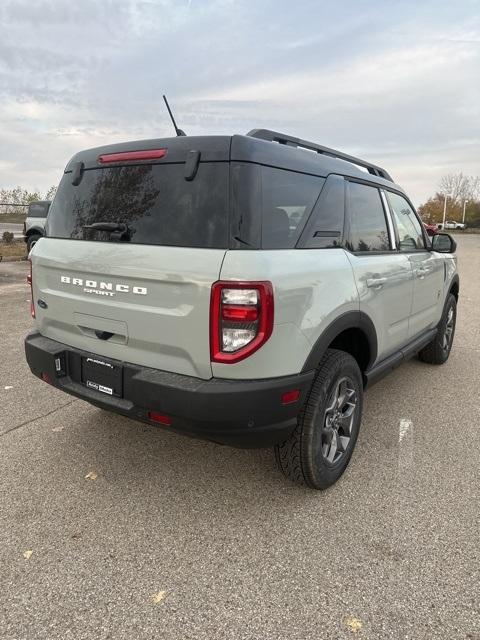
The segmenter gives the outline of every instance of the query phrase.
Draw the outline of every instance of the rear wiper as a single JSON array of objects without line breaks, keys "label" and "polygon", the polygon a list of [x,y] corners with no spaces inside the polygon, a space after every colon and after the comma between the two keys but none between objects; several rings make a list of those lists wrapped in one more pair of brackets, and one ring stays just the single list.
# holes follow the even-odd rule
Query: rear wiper
[{"label": "rear wiper", "polygon": [[122,240],[126,241],[130,240],[132,235],[136,230],[124,223],[104,222],[97,222],[92,224],[83,226],[84,229],[90,229],[96,231],[104,231],[110,233],[110,240]]},{"label": "rear wiper", "polygon": [[238,236],[234,236],[234,239],[243,244],[247,246],[252,246],[252,245]]}]

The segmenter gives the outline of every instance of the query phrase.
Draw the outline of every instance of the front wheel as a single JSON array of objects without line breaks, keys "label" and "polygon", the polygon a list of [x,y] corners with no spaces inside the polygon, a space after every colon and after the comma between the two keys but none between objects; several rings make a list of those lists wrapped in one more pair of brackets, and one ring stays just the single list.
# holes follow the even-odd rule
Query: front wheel
[{"label": "front wheel", "polygon": [[421,361],[432,364],[442,364],[446,362],[450,354],[454,338],[456,323],[456,299],[453,294],[449,294],[444,309],[441,320],[438,325],[437,333],[432,341],[428,344],[419,352],[418,356]]},{"label": "front wheel", "polygon": [[36,243],[42,236],[39,234],[33,234],[28,237],[27,242],[27,249],[29,253],[33,247]]},{"label": "front wheel", "polygon": [[347,353],[338,350],[328,349],[321,361],[304,408],[301,413],[296,427],[288,439],[275,447],[275,454],[278,466],[286,477],[300,484],[304,484],[314,489],[326,489],[337,481],[347,467],[357,440],[361,419],[363,400],[363,389],[362,376],[356,360]]}]

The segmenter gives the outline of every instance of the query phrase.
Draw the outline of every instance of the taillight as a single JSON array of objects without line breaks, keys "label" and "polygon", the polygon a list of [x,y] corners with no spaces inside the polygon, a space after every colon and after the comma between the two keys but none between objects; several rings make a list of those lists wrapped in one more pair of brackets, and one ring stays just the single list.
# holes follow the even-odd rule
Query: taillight
[{"label": "taillight", "polygon": [[32,272],[32,263],[30,259],[29,262],[29,272],[26,279],[28,285],[29,284],[30,285],[31,299],[30,310],[31,308],[31,317],[35,319],[35,312],[34,297],[33,293]]},{"label": "taillight", "polygon": [[269,338],[273,330],[274,314],[274,305],[273,288],[271,282],[240,282],[220,281],[213,284],[211,295],[210,324],[210,338],[211,358],[212,362],[229,363],[236,363],[249,356],[261,347]]},{"label": "taillight", "polygon": [[161,149],[141,150],[103,154],[98,157],[98,162],[102,164],[120,162],[127,162],[158,159],[164,158],[167,154],[167,149],[163,148]]}]

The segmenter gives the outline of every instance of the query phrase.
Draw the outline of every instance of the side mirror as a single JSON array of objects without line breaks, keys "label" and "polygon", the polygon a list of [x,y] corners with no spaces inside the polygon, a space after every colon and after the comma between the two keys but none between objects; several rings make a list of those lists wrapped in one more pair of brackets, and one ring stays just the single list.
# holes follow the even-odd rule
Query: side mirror
[{"label": "side mirror", "polygon": [[440,233],[432,237],[431,247],[433,251],[441,253],[455,253],[457,246],[456,241],[448,234],[444,233]]}]

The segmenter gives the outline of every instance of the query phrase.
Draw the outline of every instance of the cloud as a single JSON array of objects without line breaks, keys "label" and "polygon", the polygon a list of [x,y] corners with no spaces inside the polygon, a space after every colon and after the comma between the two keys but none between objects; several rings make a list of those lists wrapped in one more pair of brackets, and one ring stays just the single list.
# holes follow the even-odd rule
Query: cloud
[{"label": "cloud", "polygon": [[480,175],[480,86],[477,79],[480,66],[480,22],[477,2],[451,3],[447,0],[415,2],[356,2],[266,0],[260,3],[249,0],[102,0],[87,0],[72,4],[70,0],[6,1],[0,7],[0,188],[17,184],[44,189],[58,181],[67,159],[79,149],[117,141],[171,135],[172,129],[160,96],[166,92],[172,102],[179,125],[190,134],[243,133],[254,127],[267,127],[310,138],[384,165],[419,203],[435,190],[441,174],[460,170]]}]

